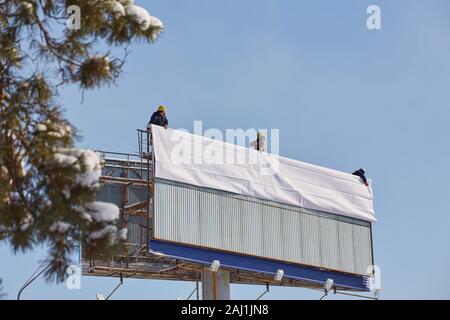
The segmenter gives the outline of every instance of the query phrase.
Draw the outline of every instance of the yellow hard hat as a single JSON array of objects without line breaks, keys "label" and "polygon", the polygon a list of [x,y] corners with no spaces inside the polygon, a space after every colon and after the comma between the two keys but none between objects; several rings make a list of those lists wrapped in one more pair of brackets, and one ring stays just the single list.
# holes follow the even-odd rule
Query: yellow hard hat
[{"label": "yellow hard hat", "polygon": [[158,111],[162,111],[165,112],[166,111],[166,107],[162,105],[161,104],[158,108]]}]

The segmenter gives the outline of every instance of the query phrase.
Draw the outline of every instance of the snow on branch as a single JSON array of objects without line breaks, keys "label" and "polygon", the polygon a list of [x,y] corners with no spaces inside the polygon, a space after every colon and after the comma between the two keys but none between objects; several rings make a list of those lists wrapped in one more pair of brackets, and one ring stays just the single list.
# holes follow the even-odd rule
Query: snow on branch
[{"label": "snow on branch", "polygon": [[131,17],[140,25],[142,30],[146,30],[150,28],[150,27],[160,29],[162,30],[164,27],[163,23],[158,18],[151,16],[149,12],[144,8],[134,4],[130,4],[125,7],[125,11],[127,15]]},{"label": "snow on branch", "polygon": [[[81,172],[77,176],[77,183],[81,186],[91,188],[97,188],[99,185],[99,180],[101,173],[101,160],[98,154],[93,151],[88,149],[69,148],[67,149],[59,149],[54,153],[53,158],[54,162],[58,165],[62,167],[73,167]],[[84,168],[83,172],[80,168]]]},{"label": "snow on branch", "polygon": [[66,223],[68,222],[57,221],[50,226],[49,231],[51,232],[64,233],[68,231],[70,229],[71,225],[72,224]]},{"label": "snow on branch", "polygon": [[78,162],[78,158],[74,156],[69,154],[59,153],[55,153],[53,156],[55,162],[62,167],[70,167],[74,165],[74,164]]},{"label": "snow on branch", "polygon": [[109,5],[113,14],[117,17],[120,17],[125,15],[125,10],[123,4],[117,1],[109,1]]},{"label": "snow on branch", "polygon": [[99,186],[99,180],[101,173],[101,160],[98,154],[91,150],[83,150],[82,154],[84,163],[86,169],[83,173],[78,176],[78,183],[83,186],[88,187],[93,187],[95,188]]},{"label": "snow on branch", "polygon": [[121,240],[127,240],[127,228],[118,229],[118,228],[114,223],[118,220],[120,211],[118,207],[115,204],[97,201],[95,201],[87,206],[87,212],[82,212],[82,217],[92,222],[93,221],[102,223],[103,227],[100,229],[92,231],[88,234],[88,239],[93,241],[105,238],[107,238],[110,245],[113,245],[117,243]]},{"label": "snow on branch", "polygon": [[95,221],[100,222],[111,222],[117,220],[119,217],[119,209],[115,204],[97,201],[95,201],[88,206],[88,213]]},{"label": "snow on branch", "polygon": [[125,228],[119,230],[116,226],[112,225],[108,225],[103,228],[99,230],[91,232],[88,237],[91,240],[96,240],[100,239],[105,238],[107,237],[110,244],[111,245],[113,245],[118,242],[119,238],[121,240],[126,240],[127,236],[127,229]]}]

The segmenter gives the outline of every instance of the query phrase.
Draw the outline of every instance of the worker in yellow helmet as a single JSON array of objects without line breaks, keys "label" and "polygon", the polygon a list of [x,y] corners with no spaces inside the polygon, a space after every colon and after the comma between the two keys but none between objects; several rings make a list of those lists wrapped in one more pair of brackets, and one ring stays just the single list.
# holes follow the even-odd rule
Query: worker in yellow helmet
[{"label": "worker in yellow helmet", "polygon": [[166,115],[166,107],[162,105],[160,105],[157,110],[153,113],[149,122],[148,127],[152,124],[165,127],[167,130],[168,125],[168,121]]}]

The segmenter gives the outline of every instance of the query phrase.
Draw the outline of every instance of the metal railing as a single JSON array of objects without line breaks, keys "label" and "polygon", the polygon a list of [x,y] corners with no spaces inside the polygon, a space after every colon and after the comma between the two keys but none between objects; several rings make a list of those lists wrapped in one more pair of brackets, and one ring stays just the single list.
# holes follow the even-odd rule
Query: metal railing
[{"label": "metal railing", "polygon": [[149,178],[147,173],[150,173],[148,163],[148,159],[144,159],[140,154],[134,154],[96,150],[100,157],[103,163],[102,174],[102,178],[114,178],[118,180],[122,179],[125,180],[148,182]]},{"label": "metal railing", "polygon": [[144,158],[152,159],[151,158],[152,144],[151,133],[149,130],[137,129],[138,139],[138,146],[139,154]]}]

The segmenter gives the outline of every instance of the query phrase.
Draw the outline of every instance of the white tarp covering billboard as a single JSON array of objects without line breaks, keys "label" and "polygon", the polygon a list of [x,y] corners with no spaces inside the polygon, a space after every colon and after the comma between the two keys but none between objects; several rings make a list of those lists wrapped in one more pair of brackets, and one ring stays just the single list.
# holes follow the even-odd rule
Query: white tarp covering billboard
[{"label": "white tarp covering billboard", "polygon": [[179,130],[167,129],[152,125],[155,177],[203,187],[225,191],[302,207],[356,218],[368,221],[376,221],[374,214],[372,190],[364,185],[358,176],[262,152],[217,140],[211,139]]}]

